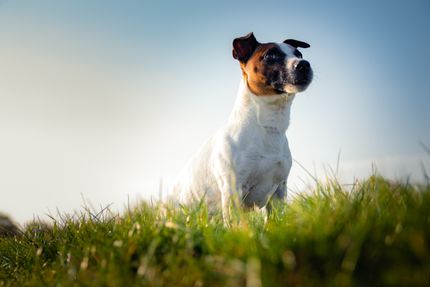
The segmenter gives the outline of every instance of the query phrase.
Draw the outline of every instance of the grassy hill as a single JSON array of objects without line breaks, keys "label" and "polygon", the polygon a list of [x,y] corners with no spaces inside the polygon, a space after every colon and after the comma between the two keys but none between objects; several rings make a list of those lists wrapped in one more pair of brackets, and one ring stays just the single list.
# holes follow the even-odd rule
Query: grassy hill
[{"label": "grassy hill", "polygon": [[186,209],[177,209],[155,205],[144,204],[121,215],[111,214],[107,209],[96,213],[89,210],[79,215],[66,216],[49,224],[30,223],[21,235],[0,238],[0,286],[249,286],[253,287],[264,286],[430,286],[430,185],[415,185],[391,182],[374,175],[366,181],[358,182],[348,192],[337,183],[319,184],[311,193],[297,196],[286,205],[277,205],[266,224],[260,212],[239,213],[232,228],[224,228],[220,215],[208,218],[205,206]]}]

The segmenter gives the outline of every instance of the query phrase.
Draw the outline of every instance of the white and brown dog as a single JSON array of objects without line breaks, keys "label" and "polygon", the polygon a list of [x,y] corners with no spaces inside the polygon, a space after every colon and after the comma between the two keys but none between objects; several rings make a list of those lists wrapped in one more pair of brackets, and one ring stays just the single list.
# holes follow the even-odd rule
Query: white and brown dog
[{"label": "white and brown dog", "polygon": [[304,91],[309,85],[314,75],[309,62],[303,59],[297,48],[309,48],[309,44],[291,39],[286,40],[282,43],[259,43],[251,32],[245,36],[233,40],[233,57],[239,61],[242,72],[242,78],[236,102],[227,125],[207,141],[196,155],[192,157],[173,187],[170,194],[175,197],[183,204],[205,201],[210,208],[221,207],[224,221],[229,223],[231,203],[239,203],[245,207],[264,207],[273,199],[285,200],[286,196],[286,181],[292,165],[292,159],[285,133],[289,124],[291,104],[296,93]]}]

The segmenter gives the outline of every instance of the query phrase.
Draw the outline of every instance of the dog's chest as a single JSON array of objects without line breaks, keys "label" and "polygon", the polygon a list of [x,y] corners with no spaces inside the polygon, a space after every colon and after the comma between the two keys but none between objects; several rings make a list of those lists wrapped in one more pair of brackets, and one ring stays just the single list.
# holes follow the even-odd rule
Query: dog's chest
[{"label": "dog's chest", "polygon": [[244,172],[245,176],[245,183],[249,185],[253,185],[257,182],[265,182],[270,183],[277,184],[285,180],[288,175],[289,170],[288,166],[289,160],[287,156],[260,155],[255,159],[257,160],[247,162],[248,170]]},{"label": "dog's chest", "polygon": [[236,173],[237,171],[239,186],[244,204],[249,207],[256,205],[260,207],[264,206],[279,186],[281,186],[287,179],[291,166],[291,156],[289,151],[286,136],[281,137],[282,136],[269,136],[260,141],[255,142],[247,148],[242,149],[241,161],[238,161]]},{"label": "dog's chest", "polygon": [[265,127],[257,131],[253,131],[246,135],[238,145],[236,149],[237,155],[236,166],[243,184],[247,186],[251,186],[261,182],[277,184],[287,178],[291,165],[291,157],[287,141],[286,136],[275,128]]}]

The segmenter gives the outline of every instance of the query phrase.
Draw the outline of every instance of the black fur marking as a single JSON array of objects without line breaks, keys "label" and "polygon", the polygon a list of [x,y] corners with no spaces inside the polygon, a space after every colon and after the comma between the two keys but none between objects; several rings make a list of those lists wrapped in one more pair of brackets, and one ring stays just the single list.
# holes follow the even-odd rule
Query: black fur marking
[{"label": "black fur marking", "polygon": [[243,63],[246,63],[253,53],[258,47],[260,44],[256,39],[252,32],[245,36],[234,39],[233,44],[233,52],[232,50],[233,57]]},{"label": "black fur marking", "polygon": [[282,42],[290,45],[296,48],[308,48],[311,46],[308,43],[300,41],[293,39],[288,39]]},{"label": "black fur marking", "polygon": [[264,55],[264,65],[263,74],[266,80],[266,85],[270,86],[274,89],[277,94],[283,93],[284,82],[283,79],[286,74],[285,59],[287,55],[278,47],[274,47],[266,51]]},{"label": "black fur marking", "polygon": [[294,55],[299,58],[303,58],[302,53],[296,49],[294,52]]},{"label": "black fur marking", "polygon": [[283,63],[285,59],[286,55],[279,47],[274,47],[270,49],[266,51],[266,52],[264,55],[264,59],[268,65],[273,65],[277,63]]}]

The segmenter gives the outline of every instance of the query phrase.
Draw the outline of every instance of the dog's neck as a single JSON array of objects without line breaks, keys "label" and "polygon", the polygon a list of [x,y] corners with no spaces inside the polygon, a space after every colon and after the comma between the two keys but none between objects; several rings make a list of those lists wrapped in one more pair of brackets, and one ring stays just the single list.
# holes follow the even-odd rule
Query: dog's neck
[{"label": "dog's neck", "polygon": [[291,107],[295,94],[285,94],[266,96],[257,96],[250,90],[245,80],[242,79],[235,104],[232,112],[230,116],[229,123],[247,128],[248,127],[260,127],[268,133],[276,133],[283,135],[287,129],[289,124]]}]

